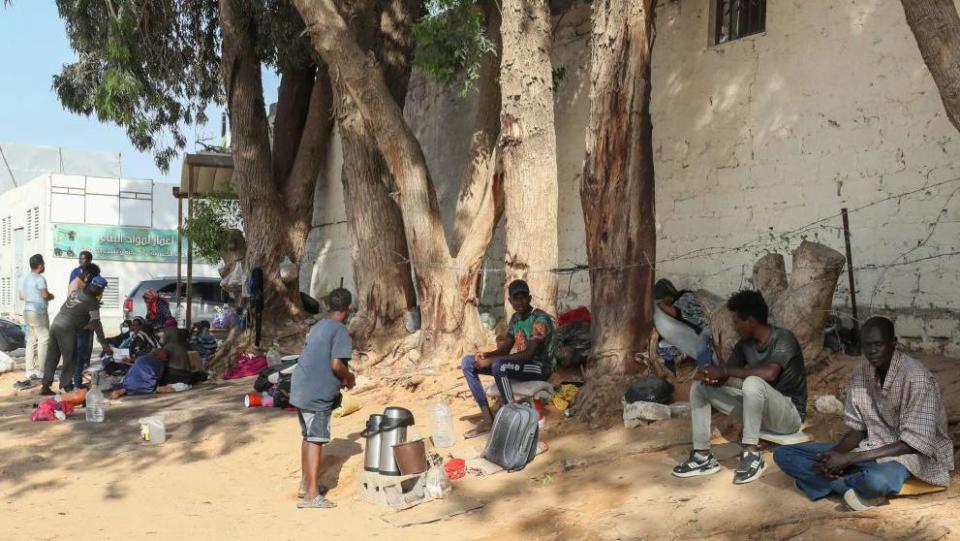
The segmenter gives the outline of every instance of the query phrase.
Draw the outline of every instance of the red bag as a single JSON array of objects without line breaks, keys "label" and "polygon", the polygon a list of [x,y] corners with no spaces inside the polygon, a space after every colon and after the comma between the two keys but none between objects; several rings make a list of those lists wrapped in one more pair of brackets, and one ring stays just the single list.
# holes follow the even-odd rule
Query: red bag
[{"label": "red bag", "polygon": [[52,398],[48,398],[39,405],[31,415],[31,421],[58,421],[56,414],[57,410],[63,412],[64,417],[68,417],[74,413],[74,407],[68,403],[58,401]]},{"label": "red bag", "polygon": [[255,356],[251,354],[247,353],[242,355],[238,361],[224,376],[224,380],[236,379],[258,375],[260,372],[268,367],[268,363],[266,357],[262,355]]},{"label": "red bag", "polygon": [[584,306],[581,306],[577,308],[560,314],[557,321],[558,326],[563,326],[575,322],[583,322],[590,326],[592,322],[592,317],[589,309]]}]

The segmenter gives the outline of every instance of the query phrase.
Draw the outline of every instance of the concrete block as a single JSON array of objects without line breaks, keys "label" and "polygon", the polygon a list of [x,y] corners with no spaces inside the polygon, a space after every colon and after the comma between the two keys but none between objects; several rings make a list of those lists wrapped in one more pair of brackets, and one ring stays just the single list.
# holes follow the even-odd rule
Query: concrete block
[{"label": "concrete block", "polygon": [[941,339],[949,339],[954,337],[957,333],[957,321],[952,319],[933,319],[926,322],[925,329],[926,338]]},{"label": "concrete block", "polygon": [[625,406],[623,416],[625,423],[636,420],[653,421],[657,421],[671,418],[671,410],[669,406],[653,402],[636,401]]},{"label": "concrete block", "polygon": [[924,321],[918,318],[911,316],[899,316],[895,321],[895,327],[899,338],[900,337],[910,339],[922,339],[924,332]]},{"label": "concrete block", "polygon": [[672,418],[685,418],[690,416],[691,408],[689,402],[676,402],[669,405],[670,412]]}]

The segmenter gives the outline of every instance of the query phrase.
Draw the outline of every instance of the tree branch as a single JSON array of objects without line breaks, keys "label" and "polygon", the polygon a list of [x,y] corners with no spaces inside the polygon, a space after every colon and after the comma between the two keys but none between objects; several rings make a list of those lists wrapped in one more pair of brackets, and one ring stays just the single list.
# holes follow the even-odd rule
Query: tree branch
[{"label": "tree branch", "polygon": [[283,191],[288,182],[294,163],[298,158],[298,153],[307,120],[308,111],[311,106],[311,97],[316,69],[314,66],[299,66],[282,71],[273,130],[273,177],[279,189]]},{"label": "tree branch", "polygon": [[303,133],[301,137],[285,194],[287,210],[298,215],[312,215],[313,207],[313,194],[318,177],[322,174],[326,164],[329,145],[333,124],[333,93],[326,65],[317,69],[310,96],[308,112],[305,116]]},{"label": "tree branch", "polygon": [[960,15],[953,0],[902,0],[907,22],[916,40],[923,59],[927,66],[938,89],[948,117],[954,126],[960,131]]}]

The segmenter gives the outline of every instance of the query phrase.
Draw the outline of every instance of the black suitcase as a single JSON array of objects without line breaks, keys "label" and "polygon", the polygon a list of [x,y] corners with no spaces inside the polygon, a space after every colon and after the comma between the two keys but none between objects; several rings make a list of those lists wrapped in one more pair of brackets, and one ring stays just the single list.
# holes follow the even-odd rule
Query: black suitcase
[{"label": "black suitcase", "polygon": [[531,405],[523,404],[507,404],[500,408],[497,414],[486,446],[483,454],[484,458],[500,466],[509,471],[520,471],[535,458],[538,443],[539,419],[538,413]]}]

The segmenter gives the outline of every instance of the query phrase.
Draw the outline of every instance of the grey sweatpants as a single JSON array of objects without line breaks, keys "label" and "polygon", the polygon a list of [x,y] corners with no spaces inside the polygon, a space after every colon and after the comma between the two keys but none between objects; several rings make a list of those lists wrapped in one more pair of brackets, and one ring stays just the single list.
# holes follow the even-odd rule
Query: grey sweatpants
[{"label": "grey sweatpants", "polygon": [[759,443],[759,434],[761,429],[780,434],[791,434],[800,430],[802,421],[798,412],[791,399],[783,395],[761,378],[752,376],[742,380],[730,379],[726,385],[718,387],[705,385],[698,381],[691,386],[690,396],[693,448],[697,450],[710,450],[712,408],[741,420],[743,427],[742,444],[747,445],[755,445]]},{"label": "grey sweatpants", "polygon": [[44,387],[49,388],[53,383],[56,369],[63,357],[63,366],[60,379],[60,388],[72,387],[72,381],[76,364],[76,330],[59,327],[54,325],[50,327],[49,339],[42,383]]}]

